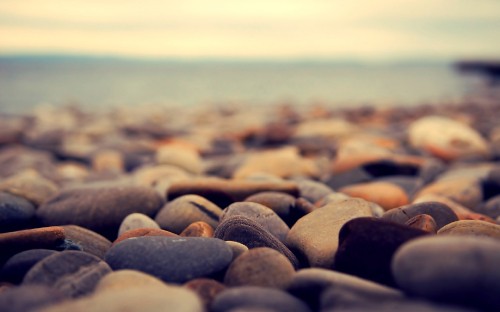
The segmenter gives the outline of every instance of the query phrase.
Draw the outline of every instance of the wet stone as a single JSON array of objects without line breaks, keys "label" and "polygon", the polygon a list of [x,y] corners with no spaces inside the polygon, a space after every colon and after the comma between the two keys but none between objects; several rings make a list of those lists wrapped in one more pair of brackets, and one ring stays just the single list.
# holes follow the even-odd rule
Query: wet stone
[{"label": "wet stone", "polygon": [[126,232],[134,229],[143,228],[148,228],[159,229],[160,227],[155,221],[148,216],[144,214],[140,213],[132,213],[125,217],[122,222],[119,228],[118,232],[118,236]]},{"label": "wet stone", "polygon": [[34,205],[27,200],[22,197],[17,196],[4,192],[0,192],[0,232],[7,232],[19,230],[24,229],[30,227],[33,223],[35,215],[35,209]]},{"label": "wet stone", "polygon": [[450,223],[458,220],[457,215],[446,205],[442,203],[436,202],[420,202],[422,203],[412,204],[387,211],[382,217],[382,219],[397,223],[404,224],[414,217],[418,215],[425,214],[432,216],[436,223],[438,229]]},{"label": "wet stone", "polygon": [[24,285],[19,287],[13,287],[0,293],[0,306],[3,312],[19,312],[34,311],[59,303],[67,298],[60,292],[50,287],[38,285]]},{"label": "wet stone", "polygon": [[170,202],[166,203],[164,207],[159,211],[155,218],[155,220],[160,226],[163,229],[179,234],[188,226],[192,223],[198,221],[202,221],[207,223],[214,228],[219,224],[219,219],[223,211],[216,205],[210,201],[198,195],[185,195],[175,199]]},{"label": "wet stone", "polygon": [[96,256],[80,251],[65,251],[48,256],[37,263],[26,273],[22,284],[29,285],[33,284],[51,286],[68,297],[76,298],[91,293],[96,285],[103,276],[111,272],[111,268],[106,263]]},{"label": "wet stone", "polygon": [[185,237],[213,237],[214,235],[214,228],[207,223],[202,221],[196,221],[198,222],[194,222],[184,229],[180,234],[180,236]]},{"label": "wet stone", "polygon": [[212,238],[191,237],[187,238],[159,237],[140,237],[128,239],[114,245],[108,252],[105,257],[106,261],[114,270],[123,269],[129,269],[138,270],[155,276],[167,282],[176,283],[183,283],[195,278],[212,276],[224,270],[232,260],[232,252],[230,247],[224,242],[218,239]]},{"label": "wet stone", "polygon": [[227,288],[221,283],[217,281],[212,279],[202,278],[197,278],[199,279],[194,279],[184,284],[183,286],[195,292],[200,298],[206,310],[209,311],[210,306],[211,306],[213,301],[220,293]]},{"label": "wet stone", "polygon": [[7,281],[16,284],[20,284],[22,281],[26,273],[39,261],[57,252],[57,251],[46,249],[31,249],[16,254],[13,256],[5,263],[0,272],[0,280]]}]

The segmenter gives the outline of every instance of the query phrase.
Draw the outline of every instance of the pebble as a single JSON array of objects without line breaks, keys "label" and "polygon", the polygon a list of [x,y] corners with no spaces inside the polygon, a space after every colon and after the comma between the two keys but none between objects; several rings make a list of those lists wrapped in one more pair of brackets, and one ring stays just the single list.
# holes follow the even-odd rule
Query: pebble
[{"label": "pebble", "polygon": [[408,204],[409,204],[409,199],[404,189],[394,184],[385,182],[375,181],[376,182],[363,183],[346,186],[338,190],[351,197],[361,198],[377,204],[386,210],[388,210]]},{"label": "pebble", "polygon": [[265,206],[271,209],[280,217],[284,219],[289,215],[295,204],[296,198],[289,194],[278,192],[261,192],[255,194],[248,197],[243,201],[247,202],[251,202],[260,204]]},{"label": "pebble", "polygon": [[230,247],[232,249],[233,255],[233,260],[235,259],[245,252],[249,250],[249,248],[243,244],[235,241],[226,241],[226,242]]},{"label": "pebble", "polygon": [[498,218],[500,215],[500,195],[498,195],[491,198],[486,202],[484,206],[479,206],[481,207],[478,212],[482,213],[494,219]]},{"label": "pebble", "polygon": [[488,157],[490,152],[487,142],[481,136],[479,133],[465,124],[445,117],[437,116],[426,116],[411,123],[408,129],[408,135],[410,143],[414,148],[421,149],[437,157],[446,161],[450,161],[469,156],[475,156]]},{"label": "pebble", "polygon": [[125,240],[111,247],[106,255],[105,260],[114,270],[123,269],[129,269],[138,270],[152,275],[161,279],[166,282],[177,283],[184,283],[195,278],[211,276],[226,269],[233,257],[231,248],[224,242],[218,239],[195,237],[185,238],[163,237],[152,236],[154,237],[138,237]]},{"label": "pebble", "polygon": [[147,236],[157,236],[174,237],[178,237],[178,235],[174,233],[165,230],[148,228],[138,228],[140,229],[136,229],[128,231],[119,236],[113,243],[113,245],[115,245],[122,241],[126,239]]},{"label": "pebble", "polygon": [[159,148],[156,153],[156,161],[158,164],[175,166],[184,170],[189,173],[196,174],[200,174],[204,171],[204,166],[203,161],[200,156],[195,150],[174,145],[170,146],[166,145]]},{"label": "pebble", "polygon": [[423,203],[412,204],[387,211],[382,217],[382,219],[402,224],[404,224],[414,217],[418,215],[427,214],[431,216],[435,221],[438,229],[450,223],[458,220],[457,216],[447,205],[437,202],[421,202]]},{"label": "pebble", "polygon": [[327,205],[317,209],[298,220],[291,229],[287,237],[287,245],[294,250],[300,251],[307,259],[309,266],[329,268],[332,266],[334,257],[338,247],[338,237],[341,227],[350,220],[355,218],[367,216],[372,216],[370,205],[365,201],[361,199],[350,199]]},{"label": "pebble", "polygon": [[334,190],[325,184],[314,180],[303,178],[299,178],[292,180],[297,183],[298,189],[299,187],[300,196],[304,198],[310,202],[314,203],[318,201],[328,195],[335,192]]},{"label": "pebble", "polygon": [[194,222],[199,221],[203,221],[215,228],[219,223],[219,219],[222,213],[222,210],[212,202],[198,195],[184,195],[166,203],[156,215],[155,220],[161,228],[175,233],[179,234],[187,227]]},{"label": "pebble", "polygon": [[95,232],[85,228],[75,225],[64,225],[63,227],[66,240],[65,241],[66,244],[70,244],[79,250],[92,254],[102,259],[107,251],[111,246],[111,242],[107,239],[101,235]]},{"label": "pebble", "polygon": [[261,204],[250,202],[236,202],[225,208],[220,218],[221,222],[228,218],[235,216],[242,216],[248,218],[257,223],[282,242],[285,242],[286,237],[290,229],[284,221],[271,209]]},{"label": "pebble", "polygon": [[333,268],[337,271],[342,272],[364,278],[382,284],[390,286],[395,286],[391,271],[391,260],[396,250],[404,243],[421,236],[429,234],[428,232],[376,218],[371,218],[364,217],[351,220],[343,225],[339,233],[339,246],[335,256],[334,264]]},{"label": "pebble", "polygon": [[32,202],[35,206],[39,206],[59,191],[57,185],[42,176],[33,170],[27,170],[10,177],[4,180],[0,183],[0,191],[6,192],[18,196],[22,197]]},{"label": "pebble", "polygon": [[140,228],[145,228],[160,229],[160,227],[153,219],[146,215],[141,213],[131,213],[123,219],[118,230],[118,236],[119,236],[128,231]]},{"label": "pebble", "polygon": [[433,217],[427,214],[421,214],[413,217],[404,223],[406,225],[413,228],[418,229],[431,233],[436,234],[437,230],[437,225]]},{"label": "pebble", "polygon": [[224,279],[224,283],[229,287],[240,286],[257,286],[286,289],[291,282],[296,270],[287,258],[276,250],[266,247],[249,249],[251,250],[242,254],[231,263],[226,272]]},{"label": "pebble", "polygon": [[299,191],[296,184],[291,182],[278,182],[256,181],[234,180],[229,180],[210,178],[201,178],[175,182],[167,189],[168,200],[172,200],[178,197],[185,195],[193,194],[201,196],[211,201],[219,207],[226,207],[232,203],[238,201],[243,201],[251,195],[265,191],[274,191],[287,193],[295,197],[299,195]]},{"label": "pebble", "polygon": [[24,229],[30,227],[33,223],[35,215],[35,206],[27,200],[22,197],[17,196],[4,192],[0,192],[0,233],[14,231]]},{"label": "pebble", "polygon": [[211,305],[212,305],[213,301],[220,293],[227,288],[221,283],[217,281],[212,279],[202,278],[198,278],[190,281],[184,284],[183,286],[195,292],[201,300],[204,306],[206,311],[209,311]]},{"label": "pebble", "polygon": [[216,229],[214,233],[214,237],[229,241],[233,241],[238,242],[246,246],[250,249],[260,247],[268,247],[276,250],[285,255],[295,268],[299,267],[299,261],[295,255],[278,239],[257,223],[248,218],[241,216],[233,216],[223,221]]},{"label": "pebble", "polygon": [[500,288],[500,270],[498,264],[500,260],[500,242],[490,238],[478,237],[452,236],[445,235],[441,236],[432,236],[414,240],[403,245],[395,254],[392,264],[392,271],[397,284],[408,294],[432,300],[436,300],[461,305],[468,305],[485,310],[498,311],[500,307],[500,298],[497,293]]},{"label": "pebble", "polygon": [[111,269],[106,262],[95,256],[81,251],[63,251],[44,258],[35,264],[26,274],[23,280],[23,284],[35,284],[53,287],[68,297],[73,298],[80,297],[91,293],[96,285],[103,276],[111,272]]},{"label": "pebble", "polygon": [[198,221],[192,223],[183,230],[180,234],[180,236],[185,237],[214,237],[214,228],[207,223],[202,221]]},{"label": "pebble", "polygon": [[94,292],[119,291],[130,288],[140,288],[146,286],[153,286],[160,287],[168,285],[161,280],[151,275],[139,271],[133,270],[129,270],[126,269],[122,270],[117,270],[110,273],[101,278],[95,288]]},{"label": "pebble", "polygon": [[39,207],[37,211],[37,216],[44,225],[57,225],[72,224],[81,226],[94,231],[108,238],[114,239],[117,235],[119,226],[125,217],[132,213],[137,212],[152,216],[160,209],[163,202],[159,195],[151,188],[136,186],[121,185],[109,183],[97,183],[86,186],[70,188],[63,190]]},{"label": "pebble", "polygon": [[419,197],[428,194],[440,195],[450,199],[472,210],[482,203],[483,195],[481,186],[478,181],[469,179],[449,179],[439,180],[427,185],[416,194],[415,197]]},{"label": "pebble", "polygon": [[258,308],[278,312],[287,312],[291,311],[298,312],[309,312],[311,311],[305,303],[284,291],[271,288],[251,286],[242,286],[240,287],[232,287],[225,290],[218,295],[213,302],[210,311],[217,312],[226,312],[233,311],[237,309],[244,309],[242,311]]},{"label": "pebble", "polygon": [[57,252],[57,251],[46,249],[31,249],[16,254],[9,258],[3,266],[0,272],[0,278],[1,280],[10,282],[14,284],[20,284],[22,281],[26,273],[39,261]]},{"label": "pebble", "polygon": [[42,308],[56,304],[65,300],[66,298],[62,293],[50,287],[38,285],[24,285],[19,287],[13,287],[7,290],[0,292],[0,307],[3,312],[15,312],[38,311]]},{"label": "pebble", "polygon": [[114,173],[121,173],[125,171],[125,162],[124,157],[122,153],[116,150],[106,149],[108,150],[102,150],[97,152],[93,155],[91,160],[91,164],[93,171],[100,173],[105,173],[109,172]]},{"label": "pebble", "polygon": [[460,221],[453,222],[441,228],[438,232],[438,234],[443,235],[455,235],[478,236],[484,236],[496,239],[500,239],[500,225],[494,224],[487,222],[475,220],[458,220]]},{"label": "pebble", "polygon": [[158,165],[154,166],[142,167],[135,170],[132,174],[132,179],[135,184],[140,185],[152,187],[161,181],[167,179],[170,181],[176,181],[185,180],[190,178],[190,174],[183,170],[177,167],[170,165]]}]

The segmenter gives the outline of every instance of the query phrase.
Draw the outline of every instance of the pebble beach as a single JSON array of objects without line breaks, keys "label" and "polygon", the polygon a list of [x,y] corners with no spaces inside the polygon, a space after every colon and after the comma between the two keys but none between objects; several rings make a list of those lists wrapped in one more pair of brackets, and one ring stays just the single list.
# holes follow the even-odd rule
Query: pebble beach
[{"label": "pebble beach", "polygon": [[325,105],[221,105],[186,107],[118,107],[91,113],[76,106],[40,106],[25,114],[0,116],[0,311],[140,311],[213,312],[326,311],[500,311],[500,96],[490,95],[447,103],[406,107],[370,106],[338,109]]}]

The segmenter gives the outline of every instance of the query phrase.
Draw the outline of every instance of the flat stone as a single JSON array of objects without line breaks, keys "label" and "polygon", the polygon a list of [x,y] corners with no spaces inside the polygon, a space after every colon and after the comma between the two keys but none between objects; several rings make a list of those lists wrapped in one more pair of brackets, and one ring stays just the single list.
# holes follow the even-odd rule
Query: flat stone
[{"label": "flat stone", "polygon": [[34,220],[35,214],[35,206],[23,197],[16,196],[5,192],[0,192],[0,232],[7,232],[19,230],[24,229],[31,226]]},{"label": "flat stone", "polygon": [[36,284],[50,286],[56,289],[68,297],[76,298],[91,293],[96,285],[103,276],[111,272],[111,268],[106,263],[96,256],[80,251],[64,251],[49,256],[36,263],[26,274],[22,283],[27,285]]},{"label": "flat stone", "polygon": [[114,239],[117,234],[119,226],[125,217],[132,213],[137,212],[143,213],[149,216],[153,216],[160,208],[163,203],[161,198],[153,189],[145,187],[123,185],[107,183],[96,183],[88,186],[78,187],[63,190],[39,207],[37,211],[37,216],[43,225],[59,225],[72,224],[81,226],[94,231],[108,238]]},{"label": "flat stone", "polygon": [[296,198],[289,194],[278,192],[261,192],[256,194],[255,194],[248,197],[243,201],[247,202],[251,202],[260,204],[265,206],[271,209],[279,216],[284,219],[289,215],[291,210],[295,204]]},{"label": "flat stone", "polygon": [[147,236],[155,236],[174,237],[178,237],[178,235],[169,231],[159,229],[145,228],[138,228],[140,229],[136,229],[128,231],[119,236],[113,243],[113,245],[115,245],[122,241],[126,239]]},{"label": "flat stone", "polygon": [[356,197],[364,199],[368,201],[373,202],[388,210],[408,204],[409,200],[408,196],[403,188],[391,183],[375,181],[376,182],[363,183],[346,186],[338,190],[339,191],[352,197]]},{"label": "flat stone", "polygon": [[338,271],[371,280],[391,287],[395,285],[391,272],[391,260],[396,250],[403,244],[408,241],[429,233],[421,230],[379,219],[362,217],[351,220],[344,224],[339,233],[339,246],[336,254],[333,268]]},{"label": "flat stone", "polygon": [[382,219],[390,221],[397,223],[404,224],[414,217],[418,215],[425,214],[432,216],[436,223],[438,229],[450,223],[458,220],[457,216],[447,205],[437,202],[420,202],[422,203],[412,204],[387,211],[382,217]]},{"label": "flat stone", "polygon": [[490,153],[487,142],[483,139],[479,133],[465,124],[445,117],[437,116],[427,116],[413,122],[408,129],[408,133],[410,144],[417,149],[421,149],[443,160],[450,161],[469,156],[477,156],[488,157]]},{"label": "flat stone", "polygon": [[166,203],[156,215],[155,220],[160,226],[163,229],[179,234],[188,226],[192,223],[198,221],[202,221],[207,223],[214,228],[219,224],[219,219],[222,213],[222,210],[212,202],[198,195],[184,195]]},{"label": "flat stone", "polygon": [[460,221],[453,222],[441,228],[438,232],[438,234],[443,235],[454,235],[477,236],[483,236],[492,238],[496,239],[500,239],[500,225],[494,224],[487,222],[475,220],[458,220]]},{"label": "flat stone", "polygon": [[214,228],[207,223],[202,221],[198,221],[192,223],[183,230],[180,234],[180,236],[185,237],[214,237]]},{"label": "flat stone", "polygon": [[178,283],[183,283],[195,278],[211,276],[224,270],[232,260],[232,252],[230,247],[224,242],[218,239],[195,237],[186,238],[158,237],[138,237],[125,240],[113,246],[107,253],[105,258],[108,263],[114,270],[123,269],[129,269],[138,270],[155,276],[167,282]]},{"label": "flat stone", "polygon": [[230,287],[239,286],[257,286],[286,289],[291,282],[295,271],[294,267],[287,258],[276,250],[266,247],[260,247],[251,249],[243,254],[233,261],[227,270],[224,279],[224,283]]},{"label": "flat stone", "polygon": [[58,291],[50,287],[38,285],[25,285],[18,287],[13,287],[0,293],[0,306],[3,312],[16,312],[37,311],[45,307],[56,304],[66,299],[66,297]]},{"label": "flat stone", "polygon": [[298,196],[299,191],[297,187],[296,183],[288,182],[249,181],[241,180],[229,180],[210,178],[201,178],[175,182],[167,190],[168,201],[184,195],[193,194],[201,196],[221,207],[226,207],[232,203],[238,201],[243,201],[248,197],[253,194],[265,191],[274,191],[287,193],[293,196]]},{"label": "flat stone", "polygon": [[117,291],[130,288],[139,288],[143,287],[154,286],[161,287],[166,285],[163,281],[153,276],[139,271],[133,270],[126,270],[120,270],[114,271],[108,274],[101,278],[95,288],[94,292]]},{"label": "flat stone", "polygon": [[257,223],[248,218],[241,216],[234,216],[228,218],[222,222],[220,224],[215,230],[214,237],[229,241],[233,241],[238,242],[246,246],[250,249],[260,247],[268,247],[278,251],[287,257],[296,269],[299,265],[299,261],[295,255],[278,239]]},{"label": "flat stone", "polygon": [[3,266],[0,272],[0,280],[7,281],[16,284],[20,284],[22,281],[26,273],[39,261],[57,252],[57,251],[46,249],[31,249],[16,254],[9,259],[7,261]]},{"label": "flat stone", "polygon": [[141,228],[145,228],[160,229],[160,227],[153,219],[146,215],[141,213],[132,213],[125,217],[122,222],[119,228],[118,232],[118,236],[128,231],[135,229]]},{"label": "flat stone", "polygon": [[244,308],[243,312],[254,308],[266,308],[272,311],[279,312],[286,312],[290,311],[299,312],[309,312],[311,311],[305,303],[284,291],[271,288],[251,286],[243,286],[229,288],[220,293],[213,302],[210,311],[217,312],[226,312]]},{"label": "flat stone", "polygon": [[212,305],[213,301],[220,293],[227,288],[221,283],[213,279],[201,278],[197,278],[199,279],[194,279],[184,284],[183,286],[195,292],[199,297],[202,301],[206,311],[209,311],[211,305]]},{"label": "flat stone", "polygon": [[433,217],[427,214],[421,214],[414,217],[413,217],[406,222],[405,223],[407,226],[425,231],[431,233],[435,234],[437,231],[437,225]]},{"label": "flat stone", "polygon": [[367,216],[372,216],[370,205],[365,201],[361,199],[350,199],[340,202],[327,205],[317,209],[298,220],[291,229],[287,237],[287,245],[291,248],[300,251],[307,259],[310,266],[330,268],[333,263],[333,260],[338,247],[338,237],[341,227],[350,220],[355,218]]},{"label": "flat stone", "polygon": [[34,170],[27,170],[3,180],[0,184],[0,191],[8,192],[8,193],[22,197],[32,202],[35,206],[39,206],[52,196],[58,191],[58,186],[51,181],[43,177]]},{"label": "flat stone", "polygon": [[460,179],[448,179],[435,181],[421,189],[414,197],[419,197],[428,194],[433,194],[443,196],[448,198],[470,209],[473,209],[482,203],[483,195],[481,185],[477,180],[465,178]]},{"label": "flat stone", "polygon": [[286,223],[271,209],[261,204],[250,202],[236,202],[225,208],[220,218],[221,222],[228,218],[235,216],[244,216],[254,221],[260,225],[281,241],[284,242],[289,231],[290,230]]},{"label": "flat stone", "polygon": [[111,247],[111,243],[108,239],[97,233],[88,229],[75,225],[65,225],[61,227],[64,229],[64,234],[66,238],[66,243],[69,243],[73,245],[76,245],[77,249],[94,255],[102,259],[103,259],[106,252]]},{"label": "flat stone", "polygon": [[500,242],[491,238],[479,237],[451,236],[432,236],[418,239],[408,242],[397,251],[393,259],[392,271],[397,284],[408,294],[433,300],[473,306],[482,309],[494,311],[500,309],[500,298],[497,293],[500,288],[500,270],[498,264],[500,260]]}]

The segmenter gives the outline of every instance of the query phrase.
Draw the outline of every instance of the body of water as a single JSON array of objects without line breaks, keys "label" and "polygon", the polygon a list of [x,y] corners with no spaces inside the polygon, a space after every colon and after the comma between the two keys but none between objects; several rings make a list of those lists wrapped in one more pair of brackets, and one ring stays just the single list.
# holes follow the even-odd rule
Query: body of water
[{"label": "body of water", "polygon": [[335,105],[368,104],[386,104],[409,105],[445,101],[462,97],[469,89],[470,82],[459,74],[448,64],[409,63],[405,64],[362,64],[330,62],[278,62],[262,61],[258,62],[188,61],[154,61],[66,57],[0,57],[0,106],[2,112],[26,112],[38,105],[45,103],[56,105],[78,103],[90,109],[108,107],[115,105],[138,105],[143,103],[163,105],[196,105],[208,103],[219,103],[242,102],[250,104],[291,103],[300,105],[318,102]]}]

